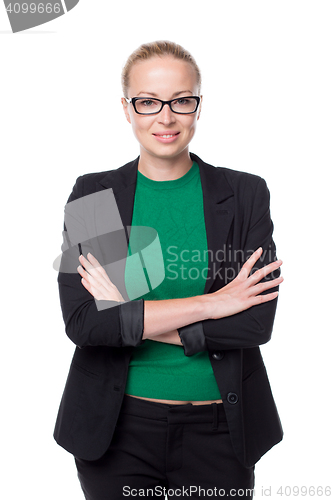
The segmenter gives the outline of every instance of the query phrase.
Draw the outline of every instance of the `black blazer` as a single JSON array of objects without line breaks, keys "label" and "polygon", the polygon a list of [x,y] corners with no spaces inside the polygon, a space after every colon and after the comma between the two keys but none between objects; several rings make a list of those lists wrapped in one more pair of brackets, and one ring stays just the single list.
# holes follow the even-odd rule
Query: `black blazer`
[{"label": "black blazer", "polygon": [[[133,348],[142,343],[144,300],[130,301],[114,307],[98,310],[94,299],[81,284],[79,274],[60,272],[58,278],[61,305],[67,334],[77,347],[75,351],[59,410],[54,433],[55,441],[75,456],[87,460],[96,460],[104,454],[111,442],[123,398],[129,362]],[[234,451],[240,462],[250,468],[266,452],[282,439],[283,431],[273,398],[259,346],[269,341],[271,337],[277,299],[231,316],[216,320],[207,320],[189,325],[179,329],[185,352],[188,356],[207,349],[224,405]],[[202,187],[208,248],[213,259],[210,264],[204,293],[215,292],[236,276],[244,260],[261,245],[264,254],[256,267],[261,267],[276,259],[274,243],[272,239],[273,225],[270,218],[268,189],[264,180],[258,176],[206,164],[194,154],[190,155],[199,165]],[[118,169],[106,172],[88,174],[78,178],[69,201],[112,187],[124,227],[131,225],[138,164],[138,158]],[[77,266],[80,245],[73,248]]]}]

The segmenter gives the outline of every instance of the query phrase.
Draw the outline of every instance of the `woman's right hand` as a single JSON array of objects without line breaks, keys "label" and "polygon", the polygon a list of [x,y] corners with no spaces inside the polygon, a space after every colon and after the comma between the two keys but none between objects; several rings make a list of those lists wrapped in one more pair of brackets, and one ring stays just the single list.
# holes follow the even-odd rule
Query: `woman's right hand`
[{"label": "woman's right hand", "polygon": [[281,277],[261,283],[259,283],[263,278],[279,268],[283,262],[280,259],[267,265],[250,275],[252,269],[262,253],[262,248],[258,248],[244,264],[236,278],[231,282],[219,290],[207,295],[210,301],[211,312],[208,316],[212,319],[217,319],[233,315],[260,304],[273,300],[278,296],[278,292],[272,292],[264,295],[260,295],[265,291],[275,287],[282,283],[283,278]]},{"label": "woman's right hand", "polygon": [[118,289],[111,281],[102,265],[98,261],[92,254],[88,253],[87,258],[80,254],[79,260],[81,265],[76,269],[82,278],[81,283],[92,296],[97,300],[106,300],[120,302],[125,302],[125,301]]}]

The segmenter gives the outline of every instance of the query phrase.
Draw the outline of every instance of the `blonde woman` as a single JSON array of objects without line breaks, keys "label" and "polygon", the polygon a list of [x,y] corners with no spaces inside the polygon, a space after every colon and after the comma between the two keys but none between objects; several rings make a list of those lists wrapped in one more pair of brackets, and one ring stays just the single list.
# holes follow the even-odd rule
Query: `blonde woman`
[{"label": "blonde woman", "polygon": [[[76,274],[60,272],[58,278],[62,308],[67,334],[77,346],[59,411],[55,432],[56,441],[74,455],[83,492],[87,500],[114,500],[134,496],[194,498],[205,496],[251,498],[254,485],[254,466],[261,456],[282,439],[282,430],[259,347],[270,340],[276,308],[281,261],[276,260],[269,208],[269,193],[264,180],[258,176],[209,165],[188,150],[195,132],[202,104],[200,71],[193,57],[183,48],[172,42],[160,41],[140,46],[128,59],[122,74],[124,113],[140,146],[140,157],[118,169],[85,175],[77,180],[68,202],[111,188],[124,226],[150,227],[157,231],[163,255],[165,276],[161,283],[131,300],[130,291],[125,297],[91,253],[86,254],[80,243],[75,248],[78,267]],[[127,290],[138,283],[126,268],[125,279]],[[96,303],[100,301],[114,305],[97,310]]]}]

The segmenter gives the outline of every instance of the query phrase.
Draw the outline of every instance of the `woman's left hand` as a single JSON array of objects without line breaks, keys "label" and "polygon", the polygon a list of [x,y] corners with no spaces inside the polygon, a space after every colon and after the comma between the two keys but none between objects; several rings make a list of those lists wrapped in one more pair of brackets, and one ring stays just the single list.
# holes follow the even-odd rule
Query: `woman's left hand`
[{"label": "woman's left hand", "polygon": [[87,259],[82,255],[80,255],[79,260],[81,264],[77,269],[82,278],[81,283],[94,298],[98,300],[107,300],[119,302],[125,302],[125,301],[118,289],[110,280],[106,272],[95,257],[89,253],[87,255]]}]

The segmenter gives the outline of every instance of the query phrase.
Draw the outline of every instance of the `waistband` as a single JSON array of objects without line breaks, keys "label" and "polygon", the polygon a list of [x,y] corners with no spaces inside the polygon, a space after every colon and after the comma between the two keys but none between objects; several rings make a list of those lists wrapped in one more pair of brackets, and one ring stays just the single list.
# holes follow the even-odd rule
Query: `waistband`
[{"label": "waistband", "polygon": [[205,405],[179,404],[168,404],[149,401],[124,395],[121,412],[125,414],[139,416],[150,419],[170,421],[171,420],[177,421],[177,423],[197,423],[212,422],[214,423],[226,421],[226,417],[223,403],[213,403]]}]

